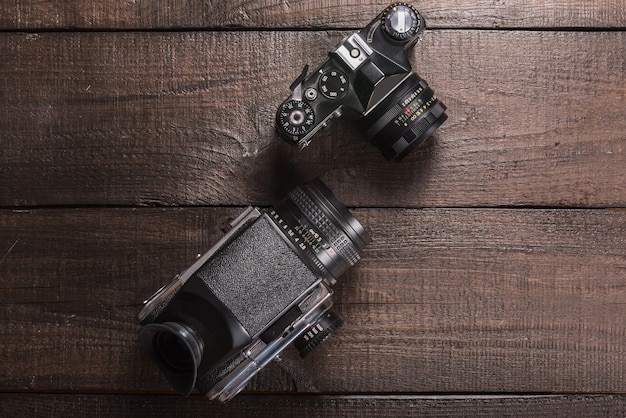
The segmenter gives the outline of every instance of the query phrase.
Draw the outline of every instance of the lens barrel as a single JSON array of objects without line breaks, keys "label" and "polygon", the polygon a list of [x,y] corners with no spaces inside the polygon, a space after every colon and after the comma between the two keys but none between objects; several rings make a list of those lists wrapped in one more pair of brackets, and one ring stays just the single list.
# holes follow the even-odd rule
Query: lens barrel
[{"label": "lens barrel", "polygon": [[367,114],[361,118],[367,139],[379,148],[387,160],[399,161],[430,136],[448,118],[445,112],[446,107],[436,96],[428,84],[415,73],[411,73],[386,97]]},{"label": "lens barrel", "polygon": [[360,259],[362,250],[372,240],[363,227],[346,208],[318,178],[309,183],[292,190],[287,197],[274,207],[270,214],[284,234],[294,245],[305,263],[332,283]]}]

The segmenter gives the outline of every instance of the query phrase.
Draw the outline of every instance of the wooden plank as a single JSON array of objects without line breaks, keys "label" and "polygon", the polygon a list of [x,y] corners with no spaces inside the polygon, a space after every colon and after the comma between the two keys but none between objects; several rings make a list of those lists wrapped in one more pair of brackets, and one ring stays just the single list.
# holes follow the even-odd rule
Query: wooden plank
[{"label": "wooden plank", "polygon": [[123,395],[83,395],[1,394],[0,399],[0,412],[5,416],[57,416],[69,414],[73,416],[141,416],[204,417],[208,416],[231,417],[275,417],[277,413],[286,416],[329,417],[403,417],[420,416],[437,417],[470,416],[493,417],[509,416],[538,418],[542,417],[553,418],[625,416],[626,412],[626,397],[616,395],[552,395],[530,396],[418,396],[405,395],[379,396],[285,396],[267,395],[259,396],[241,395],[226,405],[216,404],[198,396],[191,397]]},{"label": "wooden plank", "polygon": [[288,95],[288,85],[305,63],[319,63],[345,32],[280,32],[84,33],[4,34],[0,42],[0,181],[0,206],[77,205],[225,205],[268,204],[294,184],[320,175],[353,206],[515,206],[622,207],[626,205],[625,136],[626,32],[465,31],[443,30],[429,32],[411,54],[416,68],[448,106],[449,119],[427,145],[398,164],[387,164],[375,148],[364,142],[353,123],[342,120],[318,136],[313,145],[301,153],[279,140],[272,124],[277,105]]},{"label": "wooden plank", "polygon": [[[169,29],[192,28],[290,28],[294,27],[319,28],[354,28],[364,26],[391,2],[359,1],[355,0],[343,1],[339,4],[328,1],[311,1],[279,2],[234,0],[227,3],[221,2],[167,0],[156,2],[126,1],[122,3],[110,0],[86,4],[77,0],[69,1],[47,0],[32,2],[20,0],[11,0],[0,3],[0,28],[5,30],[72,29]],[[415,1],[431,27],[485,28],[555,28],[585,28],[596,27],[607,28],[624,27],[626,23],[626,3],[622,0],[591,0],[583,2],[572,0],[545,2],[537,0],[521,2],[494,2],[490,0]]]},{"label": "wooden plank", "polygon": [[[626,210],[543,210],[435,209],[431,210],[359,209],[354,212],[375,238],[360,264],[345,275],[337,289],[337,310],[347,319],[344,328],[303,361],[289,350],[281,367],[273,366],[262,372],[250,389],[258,391],[295,390],[314,393],[457,392],[624,392],[626,371],[625,278],[626,266]],[[169,391],[169,386],[139,348],[135,316],[142,300],[179,272],[221,235],[218,228],[240,211],[236,208],[182,209],[67,209],[0,212],[0,389],[6,391]]]}]

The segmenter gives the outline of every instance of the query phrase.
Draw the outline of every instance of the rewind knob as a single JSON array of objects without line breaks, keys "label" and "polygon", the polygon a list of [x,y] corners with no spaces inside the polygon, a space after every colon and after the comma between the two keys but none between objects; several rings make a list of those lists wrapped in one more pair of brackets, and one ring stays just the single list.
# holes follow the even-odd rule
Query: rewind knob
[{"label": "rewind knob", "polygon": [[390,6],[383,12],[382,21],[382,25],[385,32],[393,39],[399,41],[403,41],[417,34],[424,22],[421,16],[414,7],[404,3],[398,3]]}]

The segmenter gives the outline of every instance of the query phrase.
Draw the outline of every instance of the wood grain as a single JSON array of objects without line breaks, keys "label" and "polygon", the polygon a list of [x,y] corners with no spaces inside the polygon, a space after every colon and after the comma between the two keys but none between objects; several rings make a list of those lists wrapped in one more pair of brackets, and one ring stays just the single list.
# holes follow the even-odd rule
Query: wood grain
[{"label": "wood grain", "polygon": [[[273,126],[274,112],[304,64],[317,65],[343,36],[368,23],[388,2],[363,1],[169,0],[149,1],[5,0],[0,7],[0,416],[459,416],[585,417],[626,416],[626,210],[626,60],[626,0],[554,1],[426,0],[416,3],[430,27],[410,54],[414,67],[448,106],[449,119],[431,140],[399,164],[389,164],[362,138],[353,122],[339,120],[301,153],[279,140]],[[221,228],[247,204],[270,205],[294,185],[320,176],[366,227],[374,238],[358,266],[347,273],[336,287],[336,310],[346,318],[345,326],[303,361],[292,348],[258,375],[244,393],[225,406],[210,402],[196,394],[185,399],[176,395],[138,345],[136,315],[143,299],[187,266],[222,235]]]},{"label": "wood grain", "polygon": [[[121,29],[258,28],[356,28],[364,26],[392,1],[363,1],[349,0],[338,3],[330,1],[302,1],[278,2],[233,0],[229,1],[167,0],[156,2],[129,1],[121,2],[109,0],[87,3],[76,0],[67,1],[45,0],[34,2],[22,0],[5,0],[0,5],[0,28],[7,30],[71,29],[76,30]],[[622,0],[591,0],[582,2],[574,0],[509,2],[485,0],[471,0],[443,1],[428,0],[413,3],[426,18],[430,27],[481,28],[591,28],[624,28],[626,24],[626,3]]]},{"label": "wood grain", "polygon": [[[344,327],[304,361],[288,351],[282,367],[273,366],[262,372],[250,389],[257,391],[294,391],[315,393],[456,392],[625,392],[626,367],[625,325],[626,211],[611,210],[542,210],[434,209],[430,210],[360,209],[354,212],[375,238],[360,264],[346,275],[337,288],[337,310],[347,319]],[[237,208],[142,209],[75,209],[0,211],[0,255],[0,323],[0,389],[6,391],[170,391],[169,386],[139,348],[135,316],[142,300],[183,269],[220,236],[219,227],[239,212]]]},{"label": "wood grain", "polygon": [[24,414],[31,416],[53,416],[64,415],[70,412],[78,416],[122,416],[129,417],[146,416],[179,417],[183,415],[190,418],[211,416],[228,417],[275,417],[278,412],[287,416],[328,417],[378,417],[382,416],[407,417],[423,416],[434,417],[456,417],[461,411],[464,416],[496,417],[509,416],[536,418],[568,418],[579,416],[589,418],[613,416],[623,416],[626,412],[626,400],[623,396],[604,395],[478,396],[412,396],[400,395],[368,397],[362,396],[279,396],[265,395],[259,396],[241,395],[228,404],[218,405],[196,395],[188,398],[170,396],[90,395],[2,394],[0,398],[0,413],[6,416],[18,416]]},{"label": "wood grain", "polygon": [[626,32],[556,32],[443,30],[430,32],[411,54],[416,68],[448,106],[449,119],[427,145],[398,164],[386,163],[377,150],[362,139],[353,123],[342,120],[319,135],[312,146],[301,152],[283,143],[274,131],[273,117],[278,104],[287,96],[289,83],[305,63],[319,63],[344,32],[229,32],[4,34],[0,46],[0,107],[5,115],[0,121],[0,206],[97,205],[227,205],[268,204],[290,186],[319,175],[352,206],[455,207],[530,206],[567,207],[622,207],[626,205],[625,137],[626,127]]}]

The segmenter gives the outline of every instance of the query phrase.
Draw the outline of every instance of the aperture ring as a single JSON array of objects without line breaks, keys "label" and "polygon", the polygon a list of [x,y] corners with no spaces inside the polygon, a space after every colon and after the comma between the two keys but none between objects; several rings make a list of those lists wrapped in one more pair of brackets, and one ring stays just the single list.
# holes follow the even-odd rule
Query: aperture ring
[{"label": "aperture ring", "polygon": [[345,233],[335,226],[317,204],[300,188],[295,188],[289,195],[293,202],[312,223],[318,228],[320,233],[328,240],[331,247],[351,266],[355,264],[360,259],[360,255]]}]

